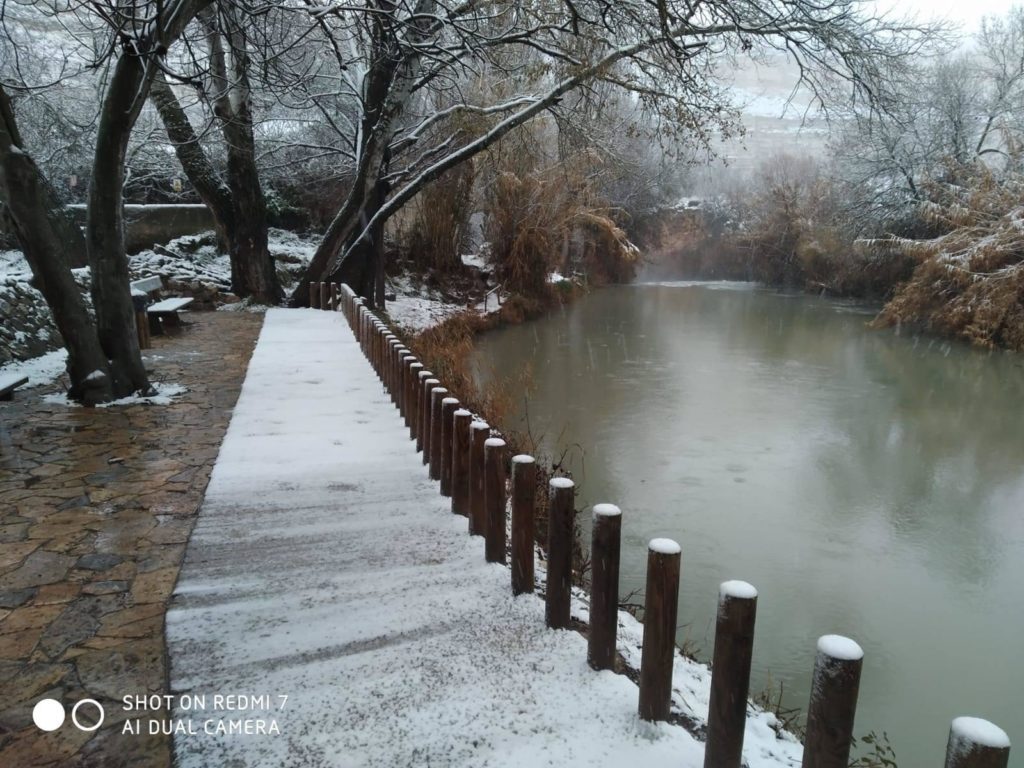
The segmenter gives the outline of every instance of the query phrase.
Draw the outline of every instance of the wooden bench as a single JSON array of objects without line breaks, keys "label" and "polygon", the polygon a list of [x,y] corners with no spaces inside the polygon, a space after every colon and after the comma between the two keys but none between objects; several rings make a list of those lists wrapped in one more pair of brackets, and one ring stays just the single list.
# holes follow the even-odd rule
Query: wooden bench
[{"label": "wooden bench", "polygon": [[[138,330],[140,350],[150,348],[149,339],[150,334],[161,335],[166,328],[178,328],[181,324],[180,319],[177,313],[193,301],[193,298],[177,297],[165,299],[147,306],[144,315],[137,304],[138,314],[136,320]],[[134,298],[146,297],[149,293],[162,289],[164,284],[159,276],[153,276],[133,281],[129,284]]]},{"label": "wooden bench", "polygon": [[28,383],[28,377],[15,374],[8,374],[6,375],[0,375],[0,401],[12,401],[15,389]]},{"label": "wooden bench", "polygon": [[150,329],[152,333],[157,334],[161,333],[164,327],[177,327],[181,324],[178,312],[194,301],[192,297],[179,297],[166,299],[148,306],[147,311],[150,321]]}]

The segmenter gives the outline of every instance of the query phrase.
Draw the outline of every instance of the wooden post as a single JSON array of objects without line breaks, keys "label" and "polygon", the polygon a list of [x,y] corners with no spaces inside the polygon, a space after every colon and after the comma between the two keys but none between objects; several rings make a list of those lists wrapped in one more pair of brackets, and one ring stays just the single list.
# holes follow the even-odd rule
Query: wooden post
[{"label": "wooden post", "polygon": [[137,333],[137,337],[140,350],[151,349],[151,342],[148,316],[146,310],[135,312],[135,320]]},{"label": "wooden post", "polygon": [[442,400],[448,395],[448,390],[438,385],[431,391],[429,450],[429,477],[434,480],[441,480],[441,446]]},{"label": "wooden post", "polygon": [[384,330],[375,324],[371,324],[373,343],[373,356],[375,363],[375,368],[379,377],[383,378],[383,362]]},{"label": "wooden post", "polygon": [[429,403],[427,392],[425,384],[428,380],[433,379],[433,374],[422,367],[417,376],[416,407],[415,439],[417,452],[423,451],[424,437],[429,423],[424,417],[427,406],[423,403]]},{"label": "wooden post", "polygon": [[639,716],[648,721],[667,721],[670,710],[677,616],[681,549],[677,543],[669,539],[653,539],[649,543],[639,697]]},{"label": "wooden post", "polygon": [[[416,393],[416,372],[423,366],[417,363],[415,356],[410,352],[405,363],[405,380],[403,390],[403,397],[405,408],[405,423],[411,435],[413,431],[414,394]],[[414,369],[417,364],[420,367]]]},{"label": "wooden post", "polygon": [[484,481],[484,492],[486,527],[485,540],[485,557],[487,562],[506,564],[506,527],[505,523],[506,495],[506,442],[500,438],[492,437],[485,440],[484,447],[485,462]]},{"label": "wooden post", "polygon": [[329,290],[327,282],[319,282],[320,302],[319,308],[322,310],[328,310],[329,298]]},{"label": "wooden post", "polygon": [[741,581],[728,581],[720,584],[715,636],[710,700],[704,768],[741,768],[756,614],[757,590],[749,584]]},{"label": "wooden post", "polygon": [[548,526],[548,557],[546,599],[546,622],[548,627],[559,629],[570,628],[570,601],[574,522],[574,483],[570,478],[558,477],[549,481]]},{"label": "wooden post", "polygon": [[312,309],[317,309],[319,298],[318,285],[315,281],[309,283],[309,307]]},{"label": "wooden post", "polygon": [[338,311],[338,299],[339,295],[338,290],[338,283],[334,282],[330,282],[330,311]]},{"label": "wooden post", "polygon": [[593,669],[614,669],[616,656],[621,528],[621,509],[614,504],[595,504],[592,512],[590,628],[588,643],[588,662]]},{"label": "wooden post", "polygon": [[419,431],[419,411],[421,387],[423,379],[420,375],[424,368],[423,364],[414,359],[410,366],[409,384],[407,394],[407,399],[409,410],[409,417],[408,422],[410,430],[410,438],[415,440]]},{"label": "wooden post", "polygon": [[987,720],[971,717],[959,717],[952,720],[946,754],[945,768],[1007,768],[1011,744],[1007,734],[1000,728]]},{"label": "wooden post", "polygon": [[465,409],[459,409],[454,412],[451,467],[452,465],[452,512],[467,517],[469,513],[468,493],[469,489],[469,464],[471,412]]},{"label": "wooden post", "polygon": [[849,760],[863,657],[863,651],[855,641],[837,635],[826,635],[818,639],[816,659],[807,714],[805,744],[802,764],[803,768],[847,768]]},{"label": "wooden post", "polygon": [[398,341],[393,335],[388,339],[387,348],[387,390],[391,397],[391,402],[398,403],[398,394],[395,390],[394,372],[396,367],[395,360],[398,356]]},{"label": "wooden post", "polygon": [[486,532],[486,515],[484,501],[485,440],[490,436],[490,427],[485,421],[477,420],[471,423],[471,436],[469,478],[469,535],[485,536]]},{"label": "wooden post", "polygon": [[397,374],[397,383],[396,388],[398,397],[397,404],[404,423],[409,427],[409,410],[407,398],[409,388],[410,374],[409,367],[413,358],[412,353],[404,347],[400,347],[398,355]]},{"label": "wooden post", "polygon": [[386,372],[385,380],[389,395],[393,403],[397,404],[397,398],[395,378],[396,360],[398,353],[399,341],[391,334],[387,334],[385,338],[387,339],[385,368]]},{"label": "wooden post", "polygon": [[453,424],[453,416],[455,411],[459,409],[459,402],[457,398],[447,397],[442,400],[440,439],[440,494],[445,497],[452,497],[452,491]]},{"label": "wooden post", "polygon": [[536,462],[532,456],[520,454],[512,457],[511,506],[512,559],[511,568],[511,584],[513,595],[534,592],[534,555],[536,480],[537,470]]},{"label": "wooden post", "polygon": [[381,379],[385,389],[390,396],[391,393],[390,387],[391,357],[395,341],[391,334],[385,332],[383,335],[382,350]]},{"label": "wooden post", "polygon": [[418,446],[422,448],[422,460],[424,465],[428,465],[430,461],[432,414],[432,403],[431,394],[435,388],[441,386],[437,378],[427,377],[423,383],[421,418],[421,432],[417,439]]},{"label": "wooden post", "polygon": [[430,391],[433,386],[439,383],[429,371],[420,371],[420,425],[416,433],[416,451],[423,451],[423,463],[426,464],[429,458],[428,452],[430,429]]}]

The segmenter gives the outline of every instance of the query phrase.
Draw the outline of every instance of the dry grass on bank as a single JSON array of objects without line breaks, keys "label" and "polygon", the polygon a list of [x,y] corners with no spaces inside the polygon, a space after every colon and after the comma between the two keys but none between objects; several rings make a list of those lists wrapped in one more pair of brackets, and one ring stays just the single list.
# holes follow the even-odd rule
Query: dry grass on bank
[{"label": "dry grass on bank", "polygon": [[883,310],[877,322],[882,325],[910,324],[944,336],[961,339],[977,345],[1024,351],[1024,205],[1024,178],[995,179],[989,171],[974,171],[964,184],[935,186],[932,201],[924,205],[922,214],[949,232],[936,238],[922,240],[892,238],[862,242],[864,250],[893,252],[912,257],[919,263],[909,281],[902,286]]}]

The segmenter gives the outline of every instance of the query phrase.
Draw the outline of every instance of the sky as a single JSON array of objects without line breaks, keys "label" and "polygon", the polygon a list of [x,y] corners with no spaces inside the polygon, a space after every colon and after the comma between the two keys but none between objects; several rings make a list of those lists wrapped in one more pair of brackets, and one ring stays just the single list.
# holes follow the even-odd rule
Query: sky
[{"label": "sky", "polygon": [[1016,4],[1024,4],[1024,0],[1018,0],[1015,4],[1014,0],[878,0],[879,8],[891,8],[897,12],[918,14],[924,19],[937,17],[948,19],[961,25],[965,33],[976,30],[982,16],[1003,16]]}]

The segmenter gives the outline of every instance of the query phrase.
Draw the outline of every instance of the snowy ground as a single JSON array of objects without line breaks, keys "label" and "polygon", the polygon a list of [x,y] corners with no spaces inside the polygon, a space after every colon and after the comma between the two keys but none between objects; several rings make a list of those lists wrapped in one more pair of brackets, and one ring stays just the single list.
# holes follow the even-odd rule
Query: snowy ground
[{"label": "snowy ground", "polygon": [[[431,291],[426,285],[415,283],[407,274],[388,279],[388,289],[395,292],[395,299],[386,302],[386,311],[392,323],[412,333],[417,333],[439,324],[454,315],[472,308],[481,313],[487,311],[482,302],[474,307],[451,301],[436,291]],[[479,256],[462,256],[464,264],[484,269],[485,265]]]},{"label": "snowy ground", "polygon": [[[508,568],[484,562],[482,539],[468,537],[466,520],[453,514],[424,469],[405,428],[338,313],[276,309],[269,312],[209,485],[167,619],[172,691],[177,695],[175,752],[180,766],[566,766],[702,766],[702,746],[679,726],[645,724],[636,716],[637,688],[625,677],[587,667],[585,640],[576,632],[546,630],[542,600],[535,596],[511,597]],[[798,764],[799,745],[775,739],[768,714],[750,719],[748,759],[753,768]],[[706,709],[707,669],[678,663],[675,696],[679,709]],[[269,733],[224,737],[203,732],[245,720]],[[212,712],[214,696],[245,693],[270,698]],[[622,651],[629,659],[636,653],[640,627],[624,615]],[[206,695],[206,708],[186,711],[181,694]],[[189,722],[197,734],[181,733]]]}]

